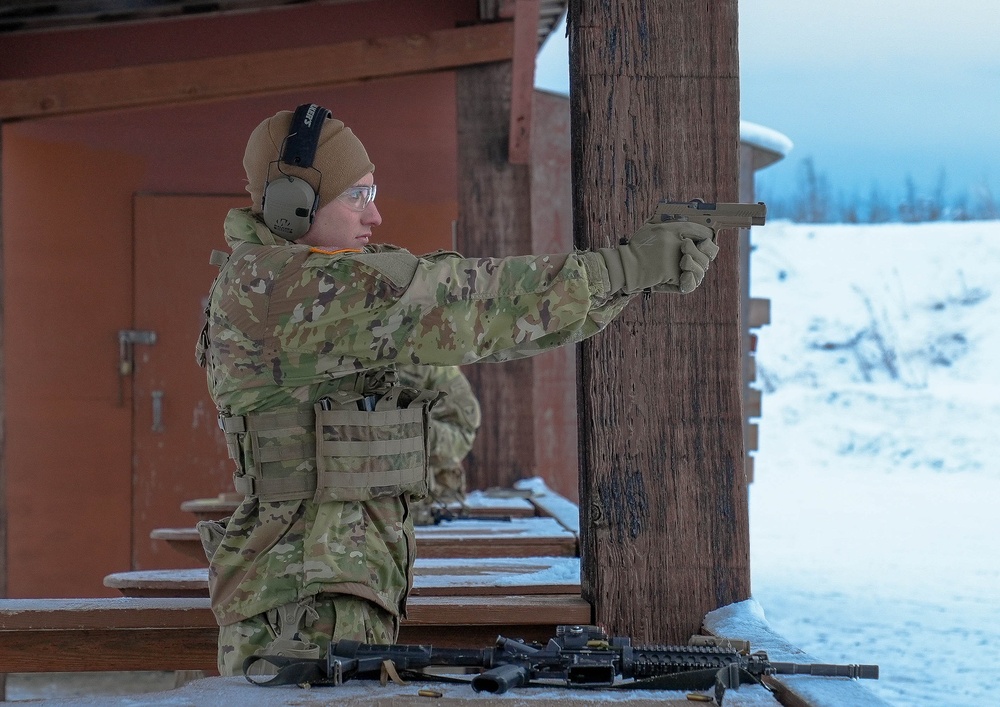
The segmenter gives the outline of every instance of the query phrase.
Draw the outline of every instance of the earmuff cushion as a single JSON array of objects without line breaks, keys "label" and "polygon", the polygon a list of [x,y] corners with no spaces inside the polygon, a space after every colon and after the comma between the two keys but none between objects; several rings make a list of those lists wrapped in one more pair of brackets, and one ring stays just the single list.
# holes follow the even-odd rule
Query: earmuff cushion
[{"label": "earmuff cushion", "polygon": [[300,178],[282,175],[266,183],[263,199],[262,214],[265,223],[272,232],[288,240],[294,241],[303,236],[309,230],[318,202],[318,196],[308,182]]}]

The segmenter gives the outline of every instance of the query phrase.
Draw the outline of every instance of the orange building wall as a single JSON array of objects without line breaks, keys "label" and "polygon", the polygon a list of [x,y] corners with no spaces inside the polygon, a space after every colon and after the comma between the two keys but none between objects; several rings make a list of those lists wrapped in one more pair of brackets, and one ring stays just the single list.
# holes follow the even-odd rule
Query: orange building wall
[{"label": "orange building wall", "polygon": [[120,442],[130,434],[131,404],[117,406],[116,331],[131,318],[130,187],[141,176],[141,160],[86,147],[23,138],[4,141],[4,276],[8,559],[9,596],[55,596],[74,578],[100,588],[94,567],[107,568],[129,562],[130,448]]},{"label": "orange building wall", "polygon": [[[383,223],[374,238],[394,242],[419,252],[452,247],[452,225],[457,213],[454,74],[445,73],[310,92],[6,123],[2,126],[6,401],[6,469],[9,546],[8,593],[10,597],[112,596],[101,584],[105,574],[130,569],[131,404],[118,405],[117,330],[132,327],[132,195],[136,193],[245,194],[242,155],[247,135],[262,118],[304,102],[320,102],[351,126],[365,144],[375,165]],[[203,24],[170,22],[121,30],[20,36],[5,41],[4,77],[112,65],[134,58],[160,61],[175,55],[190,58],[206,45],[220,52],[247,51],[239,36],[275,37],[275,46],[297,44],[273,22],[276,13],[263,12],[237,16],[238,31],[222,30],[218,19]],[[354,31],[330,26],[329,15],[313,15],[325,5],[296,8],[298,39],[317,44],[349,37]],[[374,35],[390,21],[390,3],[364,3],[350,10],[363,13]],[[415,13],[410,31],[441,25],[443,10],[471,4],[455,2]],[[41,40],[60,34],[72,51],[54,51]],[[190,526],[194,518],[177,508],[175,526]],[[206,244],[204,254],[223,246],[221,222],[218,241]],[[169,29],[191,29],[181,40]]]}]

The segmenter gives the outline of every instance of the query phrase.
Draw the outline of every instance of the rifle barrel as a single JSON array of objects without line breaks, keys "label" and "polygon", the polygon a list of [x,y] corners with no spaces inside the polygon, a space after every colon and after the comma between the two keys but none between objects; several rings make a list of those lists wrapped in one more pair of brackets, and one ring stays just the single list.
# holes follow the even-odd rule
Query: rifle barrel
[{"label": "rifle barrel", "polygon": [[879,665],[871,665],[849,664],[842,665],[832,664],[804,664],[785,662],[772,662],[771,666],[777,674],[806,674],[816,676],[874,679],[879,679]]}]

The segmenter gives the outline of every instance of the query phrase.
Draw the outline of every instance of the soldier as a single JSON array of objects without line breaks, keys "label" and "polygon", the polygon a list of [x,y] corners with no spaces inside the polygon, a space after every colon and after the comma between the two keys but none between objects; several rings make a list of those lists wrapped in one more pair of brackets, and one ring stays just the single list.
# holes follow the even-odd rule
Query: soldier
[{"label": "soldier", "polygon": [[446,252],[418,257],[396,247],[367,243],[382,219],[375,205],[374,166],[354,133],[322,107],[311,104],[267,118],[251,133],[243,160],[253,205],[229,212],[224,233],[232,254],[212,253],[221,270],[210,291],[206,325],[197,347],[236,468],[234,484],[246,497],[227,522],[198,524],[209,561],[210,604],[220,625],[219,668],[222,675],[239,674],[244,659],[256,652],[319,657],[333,639],[394,643],[412,582],[414,543],[411,501],[427,494],[426,424],[436,393],[397,383],[395,363],[452,365],[526,357],[592,336],[608,324],[639,291],[687,293],[699,285],[718,250],[713,229],[693,223],[645,223],[624,245],[568,254],[468,259]]},{"label": "soldier", "polygon": [[428,435],[428,496],[412,502],[411,509],[415,526],[435,523],[432,507],[457,503],[462,504],[466,497],[466,480],[462,462],[471,449],[481,422],[480,405],[466,377],[457,366],[405,365],[396,366],[400,383],[415,388],[442,391],[446,395],[434,405],[430,412]]}]

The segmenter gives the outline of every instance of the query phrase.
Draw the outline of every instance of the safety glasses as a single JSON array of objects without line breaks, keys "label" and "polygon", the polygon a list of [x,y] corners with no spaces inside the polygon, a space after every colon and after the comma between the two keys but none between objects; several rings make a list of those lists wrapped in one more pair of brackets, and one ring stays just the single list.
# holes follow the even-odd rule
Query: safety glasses
[{"label": "safety glasses", "polygon": [[364,211],[368,206],[374,202],[376,195],[376,187],[373,183],[372,185],[359,185],[350,187],[337,197],[353,210],[358,211]]}]

